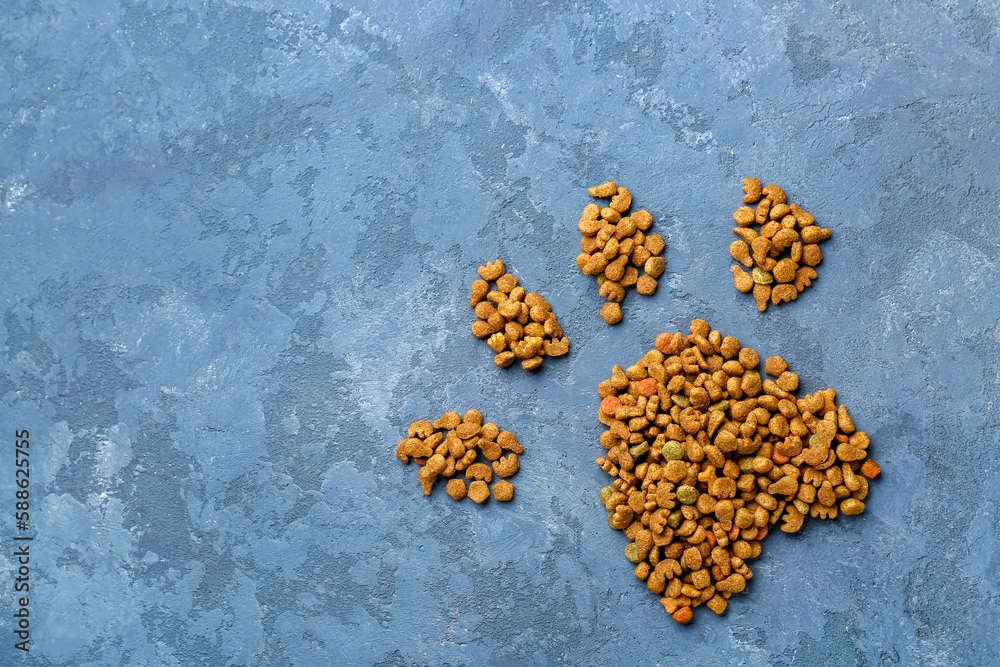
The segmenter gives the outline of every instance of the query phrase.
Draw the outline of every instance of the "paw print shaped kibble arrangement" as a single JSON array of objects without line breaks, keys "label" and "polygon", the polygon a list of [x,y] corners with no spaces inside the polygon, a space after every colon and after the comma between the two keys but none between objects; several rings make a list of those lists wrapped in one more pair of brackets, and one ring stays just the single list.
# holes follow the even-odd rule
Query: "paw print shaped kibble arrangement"
[{"label": "paw print shaped kibble arrangement", "polygon": [[744,204],[732,214],[738,226],[732,230],[741,238],[730,245],[730,253],[734,259],[752,272],[748,273],[738,266],[733,266],[734,284],[739,291],[752,294],[759,311],[766,311],[769,300],[774,305],[796,299],[818,276],[814,268],[820,263],[823,256],[818,244],[831,237],[831,230],[815,226],[813,216],[795,204],[788,204],[785,192],[774,183],[763,188],[757,178],[748,178],[743,181]]},{"label": "paw print shaped kibble arrangement", "polygon": [[[516,474],[520,467],[518,455],[525,453],[516,436],[507,431],[501,431],[495,423],[483,423],[483,415],[473,408],[462,415],[456,412],[447,412],[434,422],[423,420],[412,422],[407,431],[407,436],[397,445],[396,454],[401,462],[409,465],[411,456],[420,468],[418,478],[424,495],[430,495],[439,478],[447,478],[446,492],[453,500],[460,501],[469,496],[477,504],[483,503],[492,494],[497,501],[507,502],[513,499],[514,487],[507,479]],[[477,461],[481,452],[487,463]],[[456,476],[463,471],[466,479]],[[498,480],[489,487],[495,476]]]},{"label": "paw print shaped kibble arrangement", "polygon": [[480,279],[475,280],[471,288],[470,304],[474,309],[478,320],[472,324],[472,334],[478,338],[485,339],[495,354],[494,361],[498,367],[505,368],[520,358],[523,369],[532,370],[539,368],[545,356],[562,356],[569,352],[569,342],[549,304],[540,294],[527,292],[518,283],[517,277],[507,272],[503,261],[498,259],[478,268]]},{"label": "paw print shaped kibble arrangement", "polygon": [[693,617],[692,609],[703,605],[719,615],[725,611],[732,595],[742,592],[753,575],[748,562],[760,555],[763,541],[781,521],[781,532],[798,532],[807,517],[827,519],[863,513],[871,479],[881,472],[870,457],[868,435],[857,429],[845,406],[835,404],[836,392],[831,388],[796,398],[799,380],[779,355],[765,359],[762,376],[758,353],[698,319],[692,321],[689,335],[660,333],[653,348],[629,368],[613,367],[611,377],[598,385],[598,419],[608,428],[599,439],[605,452],[595,463],[614,479],[599,493],[611,528],[625,532],[624,556],[635,565],[634,573],[678,623],[689,623]]},{"label": "paw print shaped kibble arrangement", "polygon": [[614,325],[622,321],[622,310],[620,305],[624,298],[626,288],[635,285],[637,293],[648,296],[655,293],[657,281],[666,268],[661,255],[665,245],[661,235],[645,235],[653,223],[653,217],[644,209],[625,216],[632,204],[632,195],[628,190],[611,181],[588,189],[589,194],[594,197],[611,197],[609,205],[604,209],[593,203],[585,207],[579,225],[582,252],[576,257],[576,263],[582,272],[597,277],[600,296],[608,299],[601,310],[601,316],[609,324]]}]

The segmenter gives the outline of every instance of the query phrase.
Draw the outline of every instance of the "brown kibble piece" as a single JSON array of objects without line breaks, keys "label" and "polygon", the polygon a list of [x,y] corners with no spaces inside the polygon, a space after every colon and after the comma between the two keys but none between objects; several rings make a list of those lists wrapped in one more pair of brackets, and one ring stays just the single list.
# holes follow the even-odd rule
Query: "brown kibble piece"
[{"label": "brown kibble piece", "polygon": [[805,288],[811,285],[811,280],[817,278],[817,274],[815,270],[809,266],[799,267],[796,274],[794,285],[799,292],[804,291]]},{"label": "brown kibble piece", "polygon": [[644,232],[650,228],[653,222],[652,216],[645,210],[641,210],[636,212],[635,212],[630,216],[637,229]]},{"label": "brown kibble piece", "polygon": [[471,287],[470,306],[474,307],[485,298],[486,294],[489,292],[489,283],[482,279],[478,279],[473,282]]},{"label": "brown kibble piece", "polygon": [[803,247],[802,262],[808,266],[813,267],[819,264],[822,260],[822,253],[817,244],[808,244]]},{"label": "brown kibble piece", "polygon": [[622,312],[618,303],[609,301],[605,303],[601,310],[601,316],[608,324],[613,325],[619,323],[622,319]]},{"label": "brown kibble piece", "polygon": [[482,279],[489,282],[495,281],[498,278],[505,273],[505,265],[501,259],[498,259],[493,262],[487,262],[486,265],[479,267],[478,272]]},{"label": "brown kibble piece", "polygon": [[789,283],[794,280],[798,266],[796,262],[789,258],[785,258],[778,262],[772,272],[774,279],[777,283]]},{"label": "brown kibble piece", "polygon": [[632,266],[626,266],[624,273],[619,283],[624,287],[635,285],[638,279],[639,275],[636,267]]},{"label": "brown kibble piece", "polygon": [[523,369],[528,370],[534,370],[538,368],[542,365],[544,359],[541,355],[537,355],[527,359],[522,360],[521,364]]},{"label": "brown kibble piece", "polygon": [[771,294],[771,302],[776,305],[780,303],[796,299],[798,295],[798,291],[792,284],[779,284],[772,286]]},{"label": "brown kibble piece", "polygon": [[517,454],[523,454],[524,450],[516,437],[511,433],[507,431],[502,431],[497,436],[496,441],[502,449],[511,451]]},{"label": "brown kibble piece", "polygon": [[472,482],[469,486],[468,497],[478,504],[480,504],[490,497],[490,491],[486,482],[477,480]]},{"label": "brown kibble piece", "polygon": [[840,511],[847,515],[856,515],[861,513],[864,511],[865,507],[864,503],[857,499],[849,497],[840,502]]},{"label": "brown kibble piece", "polygon": [[569,342],[568,338],[564,337],[559,340],[548,340],[543,343],[543,349],[546,355],[555,357],[567,354],[569,350]]},{"label": "brown kibble piece", "polygon": [[799,227],[803,229],[808,226],[813,224],[814,220],[813,216],[799,207],[795,204],[791,204],[790,207],[792,214],[796,221]]},{"label": "brown kibble piece", "polygon": [[465,475],[468,479],[481,480],[488,482],[492,481],[493,472],[488,465],[481,463],[475,463],[467,467]]},{"label": "brown kibble piece", "polygon": [[787,370],[787,363],[781,356],[777,356],[768,357],[765,361],[765,373],[774,377],[778,377]]},{"label": "brown kibble piece", "polygon": [[616,194],[612,196],[611,202],[609,206],[620,214],[624,214],[630,207],[632,198],[631,194],[625,187],[618,187]]},{"label": "brown kibble piece", "polygon": [[767,284],[755,284],[753,288],[753,296],[757,303],[757,309],[762,312],[766,311],[768,300],[771,294],[771,286]]},{"label": "brown kibble piece", "polygon": [[726,609],[728,604],[725,598],[719,595],[713,595],[706,604],[707,607],[717,615],[721,615]]},{"label": "brown kibble piece", "polygon": [[662,257],[651,257],[645,262],[644,269],[646,274],[653,278],[659,278],[663,273],[665,269],[665,263]]},{"label": "brown kibble piece", "polygon": [[492,466],[497,475],[503,478],[509,477],[517,473],[519,469],[519,461],[516,453],[511,452],[506,457],[502,457],[493,462]]},{"label": "brown kibble piece", "polygon": [[638,293],[644,295],[649,296],[655,293],[657,285],[656,279],[648,275],[642,275],[637,279],[636,288]]},{"label": "brown kibble piece", "polygon": [[750,253],[750,249],[747,244],[747,243],[741,240],[738,240],[731,243],[729,250],[732,257],[748,268],[752,267],[754,263]]},{"label": "brown kibble piece", "polygon": [[751,275],[747,273],[737,266],[733,266],[731,269],[734,275],[734,283],[737,289],[741,292],[749,292],[753,289],[755,284]]},{"label": "brown kibble piece", "polygon": [[436,429],[452,430],[458,427],[462,422],[462,417],[456,412],[450,411],[445,413],[431,425]]},{"label": "brown kibble piece", "polygon": [[591,197],[599,197],[603,198],[610,197],[618,193],[618,186],[613,180],[587,189]]},{"label": "brown kibble piece", "polygon": [[749,204],[757,203],[762,195],[762,183],[756,178],[751,177],[743,179],[743,190],[745,194],[743,198],[743,202]]},{"label": "brown kibble piece", "polygon": [[831,238],[832,235],[831,230],[813,225],[804,227],[801,232],[801,239],[804,244],[817,244],[821,241]]},{"label": "brown kibble piece", "polygon": [[497,366],[501,368],[505,368],[511,365],[517,358],[513,352],[509,351],[505,351],[494,356],[494,361]]},{"label": "brown kibble piece", "polygon": [[665,244],[662,238],[659,234],[645,236],[644,246],[651,255],[659,255],[665,249]]},{"label": "brown kibble piece", "polygon": [[507,502],[511,501],[514,495],[514,485],[507,481],[502,479],[493,485],[492,490],[494,498],[498,501],[503,502]]},{"label": "brown kibble piece", "polygon": [[465,481],[459,478],[451,478],[446,485],[446,492],[451,498],[457,501],[461,501],[467,496],[468,492]]},{"label": "brown kibble piece", "polygon": [[502,449],[499,443],[480,440],[480,449],[484,457],[491,461],[496,461],[502,454]]},{"label": "brown kibble piece", "polygon": [[754,209],[748,206],[740,206],[733,214],[734,220],[740,228],[748,228],[756,222],[756,214]]},{"label": "brown kibble piece", "polygon": [[776,205],[781,204],[785,204],[787,200],[785,192],[780,187],[775,184],[771,184],[762,188],[762,194],[772,200],[772,203]]},{"label": "brown kibble piece", "polygon": [[517,277],[509,273],[505,273],[498,278],[497,277],[496,283],[498,290],[508,295],[512,290],[518,286],[518,281]]}]

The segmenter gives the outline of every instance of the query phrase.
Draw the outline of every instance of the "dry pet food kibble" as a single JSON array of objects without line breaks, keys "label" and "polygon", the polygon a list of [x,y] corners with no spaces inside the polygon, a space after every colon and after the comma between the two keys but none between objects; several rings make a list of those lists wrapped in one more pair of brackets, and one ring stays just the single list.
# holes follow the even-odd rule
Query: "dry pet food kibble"
[{"label": "dry pet food kibble", "polygon": [[478,268],[479,277],[472,285],[470,303],[479,319],[472,324],[472,333],[478,338],[485,339],[495,354],[494,360],[497,366],[505,368],[519,358],[525,370],[539,369],[545,356],[563,356],[569,351],[569,342],[548,302],[537,293],[526,293],[516,277],[506,271],[502,260],[498,259]]},{"label": "dry pet food kibble", "polygon": [[624,555],[635,565],[635,573],[678,623],[692,621],[692,609],[703,604],[717,614],[724,613],[731,595],[743,591],[753,574],[747,561],[760,555],[762,542],[780,520],[782,532],[798,532],[807,516],[822,519],[862,513],[869,483],[881,470],[868,456],[869,437],[857,429],[845,406],[835,404],[836,392],[831,388],[797,399],[798,378],[777,355],[764,360],[764,378],[758,353],[696,319],[692,321],[689,335],[660,333],[653,349],[627,370],[615,365],[611,378],[599,383],[599,420],[608,427],[599,440],[606,453],[595,462],[615,480],[599,494],[612,528],[623,531],[628,540]]},{"label": "dry pet food kibble", "polygon": [[582,272],[597,277],[599,294],[607,300],[599,313],[608,324],[616,324],[622,320],[621,303],[625,296],[625,289],[634,285],[639,293],[648,296],[653,294],[657,287],[657,280],[666,269],[661,255],[665,244],[659,234],[646,235],[653,222],[652,216],[644,209],[625,217],[632,203],[632,193],[613,182],[608,182],[588,189],[592,197],[611,197],[609,205],[604,209],[593,203],[585,207],[579,225],[581,233],[581,254],[577,256],[576,263]]},{"label": "dry pet food kibble", "polygon": [[795,204],[788,204],[786,194],[775,184],[763,187],[757,178],[748,178],[743,181],[744,204],[732,214],[737,225],[733,230],[740,238],[730,245],[730,255],[740,264],[732,267],[734,284],[740,292],[751,293],[760,311],[765,311],[769,301],[775,305],[795,299],[818,276],[814,268],[822,261],[822,253],[818,244],[831,237],[831,230],[814,225],[814,217]]},{"label": "dry pet food kibble", "polygon": [[[506,502],[513,499],[514,487],[508,479],[518,472],[523,448],[512,433],[500,430],[496,424],[483,422],[482,414],[477,410],[468,410],[464,416],[456,412],[447,412],[434,422],[422,420],[411,423],[406,436],[397,446],[396,455],[404,463],[408,464],[411,456],[420,467],[418,476],[424,495],[430,495],[438,478],[447,478],[446,492],[453,500],[460,501],[467,497],[478,503],[484,502],[492,494],[497,501]],[[480,453],[486,462],[479,461]]]}]

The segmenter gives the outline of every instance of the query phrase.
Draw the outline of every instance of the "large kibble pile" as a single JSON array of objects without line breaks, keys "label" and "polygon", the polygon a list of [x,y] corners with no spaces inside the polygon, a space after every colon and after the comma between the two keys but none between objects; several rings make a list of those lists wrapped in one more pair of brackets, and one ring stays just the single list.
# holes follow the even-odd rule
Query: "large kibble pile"
[{"label": "large kibble pile", "polygon": [[470,304],[475,310],[478,320],[472,324],[472,333],[478,338],[485,339],[495,354],[494,360],[497,367],[506,368],[519,358],[525,370],[539,369],[545,356],[563,356],[569,351],[569,342],[548,302],[537,293],[527,293],[518,283],[517,277],[507,272],[502,260],[498,259],[478,268],[480,278],[474,281],[471,288]]},{"label": "large kibble pile", "polygon": [[[627,217],[622,217],[630,210],[632,194],[612,181],[588,189],[591,197],[611,197],[609,205],[604,209],[592,203],[585,207],[579,225],[582,236],[581,243],[582,252],[576,258],[577,265],[582,272],[597,277],[600,296],[607,298],[600,315],[609,324],[616,324],[622,320],[621,303],[625,296],[625,288],[635,285],[637,293],[649,296],[656,291],[657,281],[666,268],[661,255],[665,245],[660,235],[646,235],[653,222],[652,216],[645,210],[640,210]],[[639,268],[645,272],[640,276]]]},{"label": "large kibble pile", "polygon": [[615,365],[611,378],[599,384],[599,420],[608,427],[599,440],[607,453],[596,461],[615,480],[600,493],[612,528],[623,531],[629,541],[624,555],[636,565],[635,572],[678,623],[692,620],[692,608],[704,605],[721,615],[731,594],[743,591],[752,574],[747,561],[758,556],[770,526],[783,518],[782,532],[798,532],[807,516],[824,519],[862,513],[869,480],[879,474],[879,466],[867,457],[868,435],[857,430],[844,405],[836,406],[833,388],[796,398],[798,379],[781,357],[769,357],[764,363],[765,380],[759,372],[759,354],[697,319],[692,321],[690,335],[660,333],[654,348],[627,370]]},{"label": "large kibble pile", "polygon": [[[507,479],[519,471],[519,456],[524,450],[514,435],[507,431],[501,431],[495,423],[483,423],[482,413],[473,409],[460,416],[457,412],[447,412],[434,422],[423,420],[414,422],[409,426],[407,436],[397,446],[396,455],[405,464],[410,464],[410,456],[421,467],[418,476],[424,495],[431,495],[435,482],[440,478],[449,478],[446,488],[447,494],[457,502],[467,497],[481,504],[492,494],[496,500],[504,502],[512,500],[515,488]],[[477,461],[480,453],[489,461],[490,465]],[[463,471],[470,484],[455,475]],[[495,473],[499,480],[489,487]]]},{"label": "large kibble pile", "polygon": [[[814,217],[795,204],[788,204],[785,192],[774,183],[763,188],[757,178],[748,178],[743,181],[744,204],[732,214],[738,226],[732,230],[741,238],[730,245],[730,255],[750,270],[750,274],[738,266],[733,266],[734,284],[738,290],[745,293],[752,292],[759,311],[765,311],[769,300],[775,305],[795,299],[818,276],[813,267],[821,263],[822,255],[818,243],[831,237],[831,230],[814,225]],[[750,204],[756,204],[756,209],[751,208]]]}]

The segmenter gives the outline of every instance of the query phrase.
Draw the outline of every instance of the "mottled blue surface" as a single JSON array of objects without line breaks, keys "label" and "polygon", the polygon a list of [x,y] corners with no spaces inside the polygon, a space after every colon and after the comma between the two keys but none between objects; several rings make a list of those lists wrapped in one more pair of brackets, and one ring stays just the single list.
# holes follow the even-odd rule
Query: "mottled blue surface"
[{"label": "mottled blue surface", "polygon": [[[175,2],[6,0],[0,13],[0,421],[2,425],[0,663],[48,665],[317,665],[344,664],[983,665],[1000,655],[998,388],[1000,384],[1000,177],[1000,10],[993,2],[668,2],[655,10],[640,2]],[[682,329],[696,316],[767,355],[782,353],[807,391],[835,387],[884,470],[861,517],[809,523],[801,535],[769,538],[753,580],[722,617],[700,612],[690,627],[678,627],[637,579],[596,498],[607,477],[597,467],[596,383],[649,349],[658,331]],[[732,286],[727,249],[743,176],[777,183],[833,233],[815,285],[797,301],[761,314]],[[526,446],[512,505],[453,503],[440,485],[429,499],[393,451],[410,421],[477,407]],[[574,267],[586,188],[612,177],[629,188],[667,242],[666,273],[654,298],[627,296],[623,325],[605,326],[595,283]],[[480,263],[498,256],[551,302],[573,344],[569,357],[548,360],[538,374],[494,368],[488,348],[469,334],[468,288]],[[13,650],[13,433],[31,429],[33,465],[32,653]]]}]

